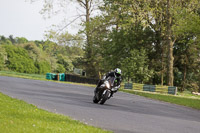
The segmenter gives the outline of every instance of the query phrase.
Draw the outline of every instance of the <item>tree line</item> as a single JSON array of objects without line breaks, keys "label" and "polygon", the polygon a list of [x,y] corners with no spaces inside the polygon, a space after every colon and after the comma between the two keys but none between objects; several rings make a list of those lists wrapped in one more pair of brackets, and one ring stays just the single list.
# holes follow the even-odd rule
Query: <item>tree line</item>
[{"label": "tree line", "polygon": [[[41,51],[39,56],[33,52],[28,52],[30,59],[34,61],[34,66],[36,67],[36,71],[39,72],[39,68],[37,62],[46,61],[50,66],[51,71],[55,71],[64,67],[65,71],[71,71],[73,67],[80,68],[86,70],[87,76],[94,78],[99,78],[107,72],[117,67],[122,69],[124,81],[132,81],[137,83],[152,84],[157,84],[173,86],[178,86],[179,90],[183,91],[186,89],[193,91],[199,90],[200,86],[200,15],[200,0],[174,1],[176,0],[91,0],[74,0],[73,2],[77,4],[84,12],[80,17],[85,17],[80,24],[83,27],[77,35],[71,35],[64,30],[63,32],[51,30],[47,35],[48,41],[43,42],[39,41],[31,42]],[[45,0],[42,12],[47,14],[52,13],[53,8],[51,0]],[[58,0],[59,5],[63,8],[68,8],[64,5],[71,0]],[[27,42],[23,42],[20,46],[27,51]],[[5,50],[1,49],[1,53],[6,53],[8,48],[4,47]],[[18,39],[17,38],[13,40],[9,37],[12,44],[16,45],[14,42]],[[98,10],[98,13],[94,14],[93,10]],[[9,59],[4,58],[4,61]]]},{"label": "tree line", "polygon": [[[80,58],[83,54],[83,50],[79,47],[78,46],[72,44],[68,45],[59,45],[56,43],[49,40],[43,41],[30,41],[23,37],[18,37],[14,38],[11,34],[8,38],[3,36],[0,36],[0,70],[10,70],[18,72],[27,73],[45,74],[49,72],[61,73],[68,72],[72,72],[74,67],[77,63],[76,63],[79,57]],[[69,35],[70,39],[74,37]]]},{"label": "tree line", "polygon": [[[82,30],[86,37],[85,45],[84,49],[85,53],[83,58],[81,61],[87,72],[90,76],[95,77],[112,69],[117,67],[122,68],[124,79],[139,83],[157,84],[173,86],[178,86],[181,91],[188,89],[197,91],[200,87],[200,73],[199,71],[200,65],[200,0],[175,1],[173,0],[96,0],[98,1],[90,0],[78,0],[76,1],[85,11],[85,19],[82,23],[84,30]],[[92,15],[93,7],[98,7],[99,15]],[[68,0],[59,0],[63,2]]]}]

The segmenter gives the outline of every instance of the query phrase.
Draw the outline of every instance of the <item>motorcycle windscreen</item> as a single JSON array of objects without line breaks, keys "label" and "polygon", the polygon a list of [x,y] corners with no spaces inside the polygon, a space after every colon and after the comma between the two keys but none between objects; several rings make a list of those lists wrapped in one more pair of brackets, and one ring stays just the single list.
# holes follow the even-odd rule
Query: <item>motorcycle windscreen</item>
[{"label": "motorcycle windscreen", "polygon": [[109,77],[108,80],[111,86],[114,86],[115,77]]}]

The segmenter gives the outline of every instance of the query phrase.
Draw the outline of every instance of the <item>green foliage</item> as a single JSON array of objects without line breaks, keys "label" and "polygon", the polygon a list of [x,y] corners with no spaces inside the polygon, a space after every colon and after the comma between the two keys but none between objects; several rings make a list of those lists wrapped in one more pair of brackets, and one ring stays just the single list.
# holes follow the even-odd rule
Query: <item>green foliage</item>
[{"label": "green foliage", "polygon": [[[16,37],[15,39],[12,35],[7,38],[3,36],[0,36],[0,44],[4,44],[1,46],[0,53],[0,69],[5,69],[6,67],[11,70],[19,72],[32,73],[38,73],[43,74],[47,72],[63,72],[67,71],[68,72],[72,72],[74,67],[73,62],[77,60],[77,58],[81,58],[83,55],[82,44],[82,40],[81,36],[77,35],[71,35],[67,33],[65,34],[61,34],[61,35],[54,36],[60,44],[60,45],[56,44],[56,43],[49,40],[45,41],[37,41],[31,42],[27,40],[28,39],[21,37],[22,38]],[[65,36],[65,35],[69,36],[65,38],[61,38]],[[5,46],[6,50],[3,50]],[[78,66],[82,68],[82,65]],[[6,43],[6,42],[10,42],[11,43]],[[50,36],[53,37],[53,35]],[[48,38],[51,39],[53,38]],[[65,40],[68,39],[70,40]]]},{"label": "green foliage", "polygon": [[11,45],[12,43],[9,39],[3,36],[0,36],[0,45]]},{"label": "green foliage", "polygon": [[66,72],[66,71],[63,65],[59,64],[58,65],[56,71],[58,73],[62,73]]},{"label": "green foliage", "polygon": [[35,44],[31,42],[32,43],[27,43],[19,45],[22,47],[27,51],[28,51],[29,57],[35,61],[40,61],[45,59],[45,58],[44,56],[43,58],[44,54],[41,49],[38,48]]},{"label": "green foliage", "polygon": [[[98,77],[114,68],[118,67],[122,69],[124,78],[131,78],[138,82],[149,82],[149,84],[173,84],[184,90],[186,89],[193,90],[192,87],[196,91],[200,85],[200,72],[198,71],[200,68],[200,23],[200,7],[199,0],[180,1],[168,0],[103,0],[102,5],[98,7],[100,11],[97,16],[91,18],[90,14],[86,14],[86,22],[81,25],[85,27],[79,34],[73,35],[65,31],[51,30],[45,34],[48,40],[44,41],[27,42],[26,38],[14,38],[12,35],[7,38],[1,35],[0,44],[8,45],[20,43],[20,47],[22,47],[27,51],[30,58],[35,64],[42,62],[48,62],[52,72],[62,71],[72,71],[74,67],[85,70],[88,76],[97,78]],[[86,9],[83,3],[90,1],[76,1]],[[39,71],[39,67],[37,65],[37,73],[44,72],[43,70]],[[48,4],[53,5],[53,3],[47,2]],[[91,4],[96,4],[95,2]]]},{"label": "green foliage", "polygon": [[200,17],[198,13],[198,9],[200,9],[199,2],[197,5],[197,0],[192,0],[187,2],[187,5],[182,6],[178,6],[173,10],[175,23],[177,24],[173,25],[173,30],[175,35],[178,36],[184,37],[190,35],[200,34]]},{"label": "green foliage", "polygon": [[50,64],[46,61],[39,61],[41,62],[36,61],[35,64],[36,68],[37,66],[38,72],[37,73],[41,74],[45,74],[49,72],[51,72],[51,68]]},{"label": "green foliage", "polygon": [[[62,56],[60,53],[57,57],[57,63],[63,66],[66,71],[69,72],[73,71],[73,65],[71,60],[65,56]],[[60,66],[59,67],[60,69]]]},{"label": "green foliage", "polygon": [[[144,49],[146,52],[148,70],[152,70],[154,71],[151,76],[151,84],[161,84],[170,83],[171,79],[174,80],[175,86],[181,86],[184,88],[192,88],[189,86],[195,86],[200,85],[198,77],[199,73],[195,70],[199,70],[199,43],[199,30],[200,32],[199,23],[200,22],[199,11],[200,5],[198,4],[199,0],[183,1],[161,0],[149,1],[124,0],[118,1],[108,0],[104,0],[104,4],[101,8],[103,21],[101,21],[103,26],[106,26],[108,36],[101,39],[106,41],[100,42],[104,45],[102,50],[103,60],[104,67],[109,68],[119,66],[124,69],[126,77],[137,73],[132,70],[141,70],[145,73],[145,69],[135,65],[133,59],[128,59],[131,57],[132,51]],[[129,64],[133,63],[132,67],[129,72],[126,72],[128,68],[125,64]],[[136,81],[140,81],[141,77],[137,75],[136,77]],[[173,77],[173,71],[171,71],[171,66],[174,71],[174,78]],[[190,73],[193,73],[193,77],[189,76]],[[123,65],[118,65],[122,62]],[[168,49],[170,45],[171,49]],[[140,58],[136,56],[135,58]]]},{"label": "green foliage", "polygon": [[4,48],[5,47],[0,46],[0,70],[3,70],[5,66],[5,63],[7,59],[7,54]]},{"label": "green foliage", "polygon": [[134,82],[143,83],[145,83],[151,79],[152,74],[153,74],[151,70],[149,70],[148,65],[147,66],[148,61],[145,50],[141,49],[140,51],[138,50],[132,50],[130,53],[130,57],[125,58],[122,62],[122,70],[124,74],[124,76],[130,78],[128,79],[133,79]]},{"label": "green foliage", "polygon": [[79,47],[83,47],[83,36],[82,36],[79,34],[74,35],[70,34],[67,32],[66,32],[59,34],[55,31],[53,30],[49,30],[51,31],[48,31],[46,35],[45,34],[46,38],[47,38],[51,41],[55,42],[59,45],[72,46]]},{"label": "green foliage", "polygon": [[16,41],[19,45],[20,44],[28,43],[28,40],[26,38],[22,37],[16,37]]},{"label": "green foliage", "polygon": [[37,73],[38,69],[35,67],[34,62],[29,56],[27,51],[20,47],[17,47],[13,45],[8,45],[3,47],[6,49],[8,60],[6,63],[7,67],[11,70],[24,73]]},{"label": "green foliage", "polygon": [[174,68],[175,76],[175,85],[179,86],[181,89],[179,90],[183,91],[186,89],[188,89],[192,91],[191,89],[192,87],[190,86],[193,86],[197,89],[193,89],[196,91],[199,89],[196,87],[199,84],[198,79],[199,72],[198,71],[200,66],[199,65],[199,59],[198,61],[199,55],[199,46],[196,44],[200,43],[198,41],[194,39],[192,34],[188,35],[183,35],[182,39],[178,40],[177,41],[174,45],[175,47],[174,52],[175,58],[175,62],[176,64]]}]

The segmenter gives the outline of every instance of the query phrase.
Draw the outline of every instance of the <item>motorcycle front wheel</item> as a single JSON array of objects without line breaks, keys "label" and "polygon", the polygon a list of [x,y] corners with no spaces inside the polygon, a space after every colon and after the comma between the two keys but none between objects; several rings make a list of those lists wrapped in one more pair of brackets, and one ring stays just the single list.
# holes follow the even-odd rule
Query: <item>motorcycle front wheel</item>
[{"label": "motorcycle front wheel", "polygon": [[100,99],[100,104],[104,104],[105,102],[108,98],[110,91],[106,91],[105,95],[104,93],[103,95],[101,101]]}]

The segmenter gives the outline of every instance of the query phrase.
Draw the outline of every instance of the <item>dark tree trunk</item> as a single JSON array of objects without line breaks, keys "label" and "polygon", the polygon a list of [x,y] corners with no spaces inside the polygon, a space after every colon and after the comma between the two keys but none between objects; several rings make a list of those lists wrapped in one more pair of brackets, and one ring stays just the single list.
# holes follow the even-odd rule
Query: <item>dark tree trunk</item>
[{"label": "dark tree trunk", "polygon": [[167,39],[168,51],[168,59],[167,76],[168,86],[173,86],[173,82],[174,78],[173,73],[173,63],[174,59],[173,54],[173,46],[174,42],[172,40],[172,33],[171,29],[172,21],[171,15],[169,10],[170,8],[170,0],[167,0],[167,20],[166,18],[167,24],[167,31],[166,35]]}]

